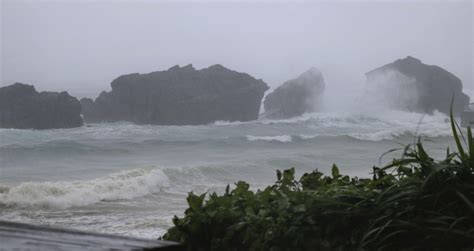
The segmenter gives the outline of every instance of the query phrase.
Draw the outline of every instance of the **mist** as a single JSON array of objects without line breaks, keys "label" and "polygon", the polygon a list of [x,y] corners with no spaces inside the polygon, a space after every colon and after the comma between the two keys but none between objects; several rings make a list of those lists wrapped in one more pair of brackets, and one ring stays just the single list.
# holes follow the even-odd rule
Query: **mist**
[{"label": "mist", "polygon": [[460,78],[468,95],[474,97],[473,70],[473,5],[471,1],[440,2],[434,1],[369,2],[349,1],[281,2],[259,1],[191,2],[147,1],[31,1],[3,0],[1,6],[1,85],[5,86],[17,82],[34,84],[38,90],[67,91],[78,97],[96,97],[101,90],[110,90],[110,82],[120,75],[137,72],[144,73],[167,69],[175,65],[185,65],[191,63],[198,69],[219,63],[230,69],[248,73],[257,78],[261,78],[273,88],[298,75],[313,66],[322,71],[326,84],[325,99],[329,107],[345,106],[347,102],[353,102],[354,93],[360,93],[365,85],[365,73],[382,65],[410,55],[421,59],[424,63],[437,65],[451,72]]},{"label": "mist", "polygon": [[212,250],[420,250],[472,250],[474,219],[470,198],[474,193],[473,139],[468,126],[474,127],[474,75],[473,0],[209,0],[0,0],[0,250],[35,250],[48,245],[62,251],[74,248],[136,250],[146,243],[146,249],[165,248],[174,241],[182,242],[182,249]]}]

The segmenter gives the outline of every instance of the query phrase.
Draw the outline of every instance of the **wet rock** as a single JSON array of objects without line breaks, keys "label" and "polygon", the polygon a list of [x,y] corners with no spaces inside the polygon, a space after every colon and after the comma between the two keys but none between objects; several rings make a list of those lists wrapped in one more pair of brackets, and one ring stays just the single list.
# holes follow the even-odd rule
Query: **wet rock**
[{"label": "wet rock", "polygon": [[206,124],[221,120],[226,121],[248,121],[257,119],[262,99],[268,87],[262,80],[258,80],[247,74],[230,70],[220,65],[215,65],[197,71],[191,64],[183,67],[175,66],[165,71],[159,71],[146,74],[135,73],[121,76],[112,81],[111,85],[112,89],[110,92],[102,92],[94,101],[87,99],[81,100],[85,122],[103,122],[126,121],[142,124],[177,125],[189,125]]},{"label": "wet rock", "polygon": [[320,108],[322,95],[325,87],[324,79],[321,72],[315,68],[311,68],[296,78],[286,82],[267,95],[264,102],[265,112],[264,117],[274,119],[280,119],[289,118],[302,115],[303,113],[316,111]]},{"label": "wet rock", "polygon": [[75,98],[71,96],[66,92],[37,92],[34,87],[35,86],[18,83],[12,85],[0,88],[0,127],[5,128],[30,129],[74,128],[82,126],[83,122],[81,116],[81,106],[79,101]]}]

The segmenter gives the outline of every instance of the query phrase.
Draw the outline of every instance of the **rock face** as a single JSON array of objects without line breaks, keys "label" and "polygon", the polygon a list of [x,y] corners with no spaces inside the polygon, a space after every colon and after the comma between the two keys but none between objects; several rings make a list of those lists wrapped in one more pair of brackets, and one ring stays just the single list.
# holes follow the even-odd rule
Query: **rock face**
[{"label": "rock face", "polygon": [[16,83],[12,85],[0,88],[0,128],[32,129],[73,128],[82,126],[83,122],[81,116],[81,106],[79,101],[75,98],[71,96],[66,92],[56,93],[58,92],[44,92],[38,93],[32,85],[28,85]]},{"label": "rock face", "polygon": [[248,75],[230,70],[220,65],[214,65],[201,70],[195,70],[191,64],[183,67],[175,66],[165,71],[159,71],[146,74],[135,73],[121,76],[111,82],[112,92],[103,92],[93,101],[89,99],[82,99],[83,113],[86,122],[104,122],[129,121],[141,124],[180,125],[188,125],[205,124],[220,120],[229,121],[248,121],[257,119],[261,103],[264,93],[268,88],[267,84]]},{"label": "rock face", "polygon": [[320,105],[322,96],[325,86],[324,79],[321,72],[317,68],[312,68],[299,76],[298,78],[287,81],[265,97],[264,105],[265,111],[264,118],[280,119],[289,118],[301,115],[306,112],[312,112],[317,111]]},{"label": "rock face", "polygon": [[366,73],[369,87],[383,89],[389,93],[385,98],[385,102],[391,102],[399,108],[410,111],[432,113],[436,110],[448,114],[453,93],[454,97],[453,109],[455,113],[461,112],[469,103],[469,97],[462,92],[462,81],[454,75],[438,66],[424,64],[418,59],[409,56]]}]

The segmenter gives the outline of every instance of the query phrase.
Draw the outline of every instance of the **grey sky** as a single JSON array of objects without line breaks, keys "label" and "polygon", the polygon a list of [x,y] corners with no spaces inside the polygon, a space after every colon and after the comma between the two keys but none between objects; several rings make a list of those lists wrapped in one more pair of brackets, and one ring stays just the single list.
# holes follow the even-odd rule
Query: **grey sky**
[{"label": "grey sky", "polygon": [[1,41],[2,45],[1,66],[1,86],[19,82],[33,84],[40,90],[67,90],[74,95],[95,97],[102,90],[108,90],[110,82],[120,75],[135,72],[145,73],[165,69],[177,64],[183,65],[191,63],[198,69],[218,63],[235,70],[245,72],[262,79],[273,87],[313,66],[319,68],[325,76],[328,92],[333,95],[350,93],[362,88],[366,71],[409,55],[419,58],[425,63],[439,65],[460,77],[468,94],[474,98],[473,66],[473,1],[424,1],[344,2],[340,1],[316,2],[274,2],[268,1],[250,2],[228,1],[224,3],[213,2],[113,1],[39,1],[3,0],[1,8]]}]

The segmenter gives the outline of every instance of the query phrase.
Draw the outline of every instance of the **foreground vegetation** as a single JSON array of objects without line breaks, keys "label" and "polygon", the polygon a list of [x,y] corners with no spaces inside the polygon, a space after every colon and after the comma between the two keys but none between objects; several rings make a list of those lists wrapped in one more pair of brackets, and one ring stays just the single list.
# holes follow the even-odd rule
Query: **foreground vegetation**
[{"label": "foreground vegetation", "polygon": [[474,140],[469,127],[466,140],[451,117],[451,125],[458,152],[452,153],[448,149],[444,160],[436,161],[428,155],[420,141],[403,149],[402,157],[381,168],[373,167],[373,179],[352,178],[340,174],[336,165],[332,166],[332,176],[325,176],[317,170],[303,175],[299,180],[295,179],[294,168],[277,173],[277,180],[275,184],[257,192],[250,191],[247,183],[240,181],[232,191],[228,187],[223,195],[211,194],[196,195],[191,192],[187,199],[189,206],[182,218],[177,217],[173,219],[174,226],[165,234],[164,239],[181,242],[190,250],[474,250]]}]

